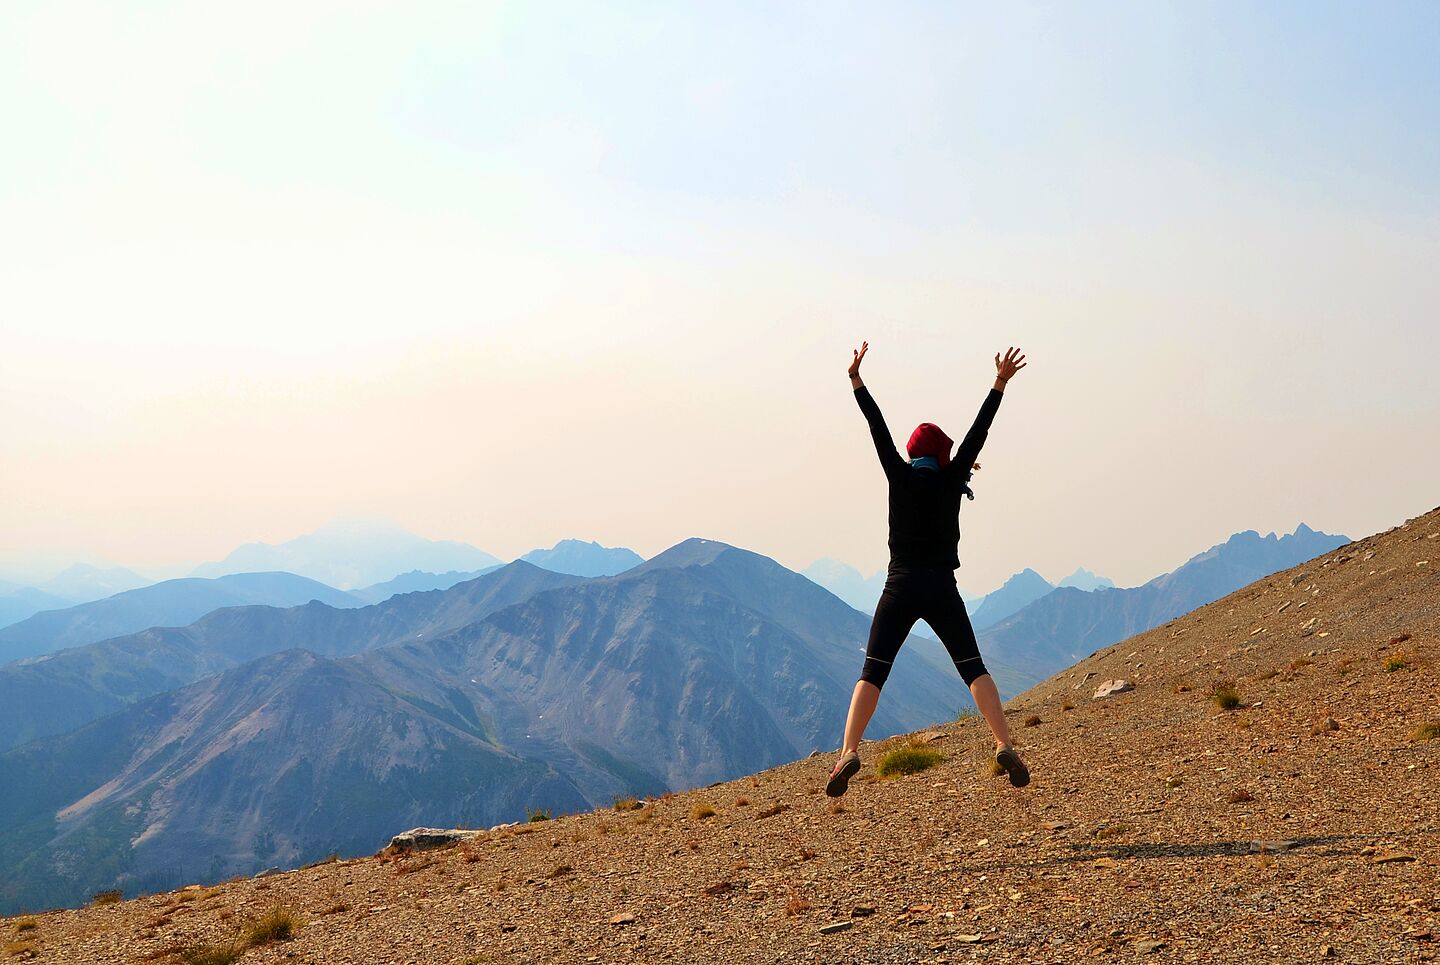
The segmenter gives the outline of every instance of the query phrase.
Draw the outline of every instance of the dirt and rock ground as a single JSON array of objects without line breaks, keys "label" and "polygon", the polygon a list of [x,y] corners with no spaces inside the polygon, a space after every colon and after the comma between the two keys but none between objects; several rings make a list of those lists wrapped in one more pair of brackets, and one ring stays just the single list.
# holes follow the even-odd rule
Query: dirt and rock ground
[{"label": "dirt and rock ground", "polygon": [[[867,765],[838,806],[819,792],[832,758],[803,760],[735,781],[643,803],[494,831],[449,849],[339,861],[303,870],[92,907],[0,920],[0,961],[107,963],[203,961],[269,909],[293,915],[293,937],[247,949],[236,961],[256,963],[839,962],[1313,962],[1396,963],[1440,960],[1440,735],[1440,514],[1439,510],[1246,588],[1187,616],[1100,652],[1013,701],[1007,713],[1035,780],[1019,791],[989,770],[991,744],[980,720],[965,719],[861,748]],[[886,750],[917,740],[943,757],[931,770],[877,780],[872,765]],[[1133,690],[1096,700],[1096,686],[1116,677],[1134,683]],[[1229,688],[1239,706],[1226,711],[1215,697]]]}]

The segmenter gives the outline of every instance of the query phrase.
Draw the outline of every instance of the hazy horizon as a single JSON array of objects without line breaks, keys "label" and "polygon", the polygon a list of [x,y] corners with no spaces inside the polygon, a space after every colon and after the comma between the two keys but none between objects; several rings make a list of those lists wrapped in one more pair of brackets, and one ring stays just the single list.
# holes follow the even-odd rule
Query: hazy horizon
[{"label": "hazy horizon", "polygon": [[1434,508],[1440,422],[1440,277],[1440,7],[1428,4],[1264,6],[794,5],[706,11],[573,5],[259,3],[240,8],[21,1],[0,11],[0,103],[12,132],[0,171],[0,569],[89,558],[148,570],[218,559],[243,542],[283,542],[339,516],[374,514],[428,538],[461,540],[507,559],[571,536],[653,553],[695,534],[758,550],[795,569],[829,556],[871,573],[885,565],[885,483],[843,373],[853,347],[871,341],[864,373],[899,445],[920,420],[962,436],[993,377],[993,353],[1018,344],[1032,359],[1007,392],[962,517],[960,586],[982,592],[1027,565],[1054,579],[1083,566],[1130,586],[1239,530],[1291,532],[1298,522],[1359,538]]}]

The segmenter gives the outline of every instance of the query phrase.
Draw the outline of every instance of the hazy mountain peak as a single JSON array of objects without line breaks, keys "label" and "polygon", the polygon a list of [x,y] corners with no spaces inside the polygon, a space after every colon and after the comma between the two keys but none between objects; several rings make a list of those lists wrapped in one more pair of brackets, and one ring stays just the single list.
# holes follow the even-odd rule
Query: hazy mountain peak
[{"label": "hazy mountain peak", "polygon": [[525,554],[521,559],[551,571],[586,577],[610,576],[626,571],[644,562],[644,558],[630,549],[623,547],[606,547],[595,541],[585,541],[577,539],[562,539],[549,549],[535,549]]},{"label": "hazy mountain peak", "polygon": [[1065,587],[1071,587],[1086,591],[1093,591],[1099,589],[1112,588],[1116,585],[1113,580],[1099,575],[1083,567],[1079,567],[1072,573],[1060,581],[1056,586]]},{"label": "hazy mountain peak", "polygon": [[260,542],[244,544],[217,562],[203,564],[195,569],[194,576],[218,576],[241,571],[279,570],[298,574],[344,589],[381,583],[413,569],[429,572],[474,571],[501,563],[498,558],[466,543],[449,540],[431,540],[409,532],[388,521],[364,517],[346,517],[332,521],[316,531],[273,545]]}]

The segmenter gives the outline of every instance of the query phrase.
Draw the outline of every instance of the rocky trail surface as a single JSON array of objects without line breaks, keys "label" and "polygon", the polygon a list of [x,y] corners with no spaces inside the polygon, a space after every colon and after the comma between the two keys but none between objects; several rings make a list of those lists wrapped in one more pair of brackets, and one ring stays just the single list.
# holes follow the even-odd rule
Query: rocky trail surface
[{"label": "rocky trail surface", "polygon": [[[1093,655],[1012,701],[1006,712],[1035,779],[1019,791],[989,770],[991,744],[980,720],[966,719],[861,748],[867,765],[838,805],[819,792],[832,758],[805,759],[728,783],[607,810],[485,831],[449,848],[379,855],[116,903],[0,920],[0,961],[111,963],[200,961],[277,906],[294,917],[291,938],[250,947],[233,960],[246,963],[845,962],[1406,962],[1440,959],[1440,515],[1439,510],[1244,588],[1220,601]],[[888,750],[913,741],[940,752],[936,767],[906,776],[878,780],[873,765]],[[1116,678],[1134,685],[1101,699],[1092,695]]]}]

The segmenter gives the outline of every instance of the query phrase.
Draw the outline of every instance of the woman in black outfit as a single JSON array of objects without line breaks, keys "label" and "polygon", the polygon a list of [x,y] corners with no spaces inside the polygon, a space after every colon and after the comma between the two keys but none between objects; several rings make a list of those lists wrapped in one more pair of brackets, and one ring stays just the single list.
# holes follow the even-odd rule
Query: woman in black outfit
[{"label": "woman in black outfit", "polygon": [[867,420],[889,487],[889,563],[885,585],[874,616],[862,671],[853,693],[840,756],[825,790],[832,797],[843,795],[860,766],[858,747],[896,655],[917,619],[924,619],[939,638],[971,692],[996,741],[996,760],[1017,788],[1029,783],[1029,772],[1011,743],[996,685],[984,666],[971,624],[955,582],[954,571],[958,566],[958,513],[971,468],[984,443],[1009,379],[1027,364],[1015,348],[995,357],[997,377],[971,428],[951,458],[952,441],[934,424],[920,424],[907,443],[908,462],[897,452],[879,409],[858,375],[869,342],[856,351],[848,372],[857,403]]}]

